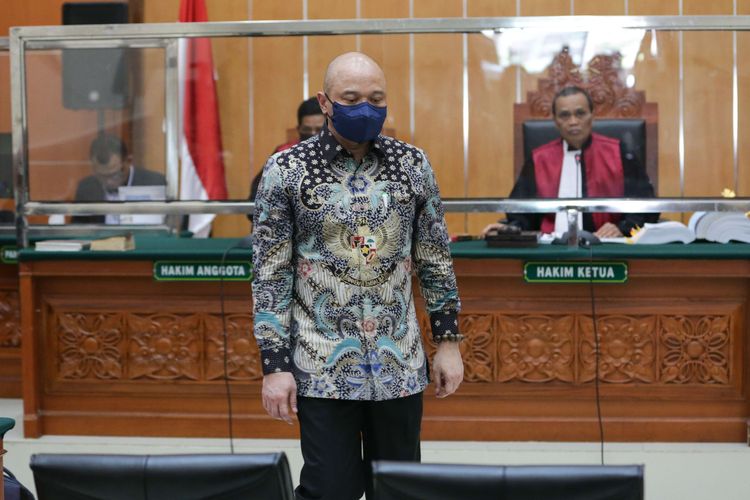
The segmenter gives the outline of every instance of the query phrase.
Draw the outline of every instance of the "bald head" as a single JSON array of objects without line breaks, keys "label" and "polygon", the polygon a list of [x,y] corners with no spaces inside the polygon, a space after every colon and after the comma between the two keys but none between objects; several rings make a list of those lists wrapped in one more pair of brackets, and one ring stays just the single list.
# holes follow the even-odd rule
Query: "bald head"
[{"label": "bald head", "polygon": [[371,81],[379,83],[382,87],[383,92],[385,92],[385,76],[379,65],[371,58],[363,53],[355,52],[349,52],[338,56],[330,63],[325,74],[323,85],[324,92],[328,93],[335,92],[334,87],[356,80]]},{"label": "bald head", "polygon": [[[334,102],[338,105],[352,107],[365,103],[374,108],[374,115],[382,114],[379,124],[364,124],[365,128],[371,126],[377,135],[380,131],[385,118],[386,98],[386,85],[384,73],[378,64],[372,59],[364,54],[356,52],[349,52],[336,57],[328,66],[324,80],[324,90],[317,94],[319,104],[325,115],[330,118],[329,123],[329,128],[340,142],[346,137],[340,135],[336,129],[334,113]],[[344,145],[353,148],[352,143],[362,144],[372,139],[363,140],[371,134],[356,134],[347,131],[352,142],[345,142]],[[363,114],[357,120],[368,120]]]}]

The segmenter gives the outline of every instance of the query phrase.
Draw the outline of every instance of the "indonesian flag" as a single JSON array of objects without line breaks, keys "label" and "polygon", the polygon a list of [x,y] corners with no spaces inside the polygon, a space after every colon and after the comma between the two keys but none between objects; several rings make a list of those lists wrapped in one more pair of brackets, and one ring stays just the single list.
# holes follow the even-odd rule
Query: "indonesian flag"
[{"label": "indonesian flag", "polygon": [[[180,177],[180,199],[191,200],[209,200],[226,199],[227,195],[224,166],[222,156],[222,144],[210,40],[206,38],[180,39],[179,51],[180,101],[182,105],[180,111],[181,126],[180,155],[181,172]],[[179,18],[179,22],[204,22],[208,20],[205,0],[181,0]],[[195,214],[189,216],[189,230],[193,232],[195,237],[208,237],[215,214]]]}]

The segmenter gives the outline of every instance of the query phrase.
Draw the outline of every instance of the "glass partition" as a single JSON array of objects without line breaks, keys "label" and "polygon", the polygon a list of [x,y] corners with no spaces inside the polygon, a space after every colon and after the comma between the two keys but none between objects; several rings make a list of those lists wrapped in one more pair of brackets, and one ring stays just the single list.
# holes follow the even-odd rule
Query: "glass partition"
[{"label": "glass partition", "polygon": [[[744,118],[750,108],[750,84],[746,83],[748,44],[746,25],[729,17],[726,29],[716,29],[714,20],[706,29],[676,30],[673,18],[642,18],[638,24],[619,17],[625,29],[593,17],[579,21],[573,29],[561,30],[554,19],[505,18],[473,20],[404,20],[379,25],[380,34],[364,21],[354,22],[338,36],[324,22],[304,24],[279,23],[239,23],[231,30],[207,23],[200,29],[210,38],[221,142],[220,163],[224,168],[227,191],[220,201],[235,202],[209,211],[242,214],[252,209],[247,201],[252,179],[259,174],[270,154],[280,145],[297,140],[297,106],[320,91],[327,64],[340,53],[357,49],[370,55],[384,68],[388,85],[388,115],[384,132],[424,149],[429,156],[445,199],[460,199],[466,203],[448,206],[450,233],[478,233],[485,224],[502,217],[503,205],[481,205],[481,200],[506,200],[535,147],[554,139],[556,124],[551,115],[552,98],[559,89],[575,84],[589,91],[594,103],[594,132],[608,136],[607,122],[618,131],[622,154],[635,161],[652,183],[655,200],[718,199],[729,193],[745,198],[750,190],[750,126]],[[184,128],[170,114],[170,102],[181,108],[184,85],[200,77],[195,67],[181,72],[178,58],[171,59],[166,45],[179,39],[173,24],[167,32],[145,26],[136,34],[127,26],[113,30],[110,40],[119,40],[119,48],[107,48],[110,57],[77,56],[78,69],[72,64],[74,53],[92,49],[92,40],[83,49],[64,45],[51,50],[44,34],[30,30],[24,59],[29,203],[85,201],[76,194],[81,184],[97,177],[92,160],[91,142],[103,134],[121,138],[136,169],[144,169],[164,178],[166,200],[196,200],[179,196],[178,174],[170,175],[170,163],[177,165]],[[97,109],[71,106],[65,94],[67,78],[91,80],[97,64],[113,67],[123,80],[103,84],[124,87],[124,95]],[[664,204],[661,216],[685,221],[691,210]],[[57,29],[56,33],[71,33],[67,42],[86,39],[78,26]],[[61,211],[42,205],[32,207],[35,213]],[[684,27],[703,18],[679,18]],[[637,197],[632,192],[603,198]],[[69,213],[56,221],[72,222]],[[189,44],[197,39],[183,38],[179,43]],[[177,139],[170,143],[170,126]],[[180,204],[170,204],[173,213]]]},{"label": "glass partition", "polygon": [[8,44],[7,38],[0,38],[0,89],[3,89],[0,93],[0,226],[10,226],[14,221],[13,211],[14,207],[14,202],[12,166],[12,147],[11,120],[9,59]]}]

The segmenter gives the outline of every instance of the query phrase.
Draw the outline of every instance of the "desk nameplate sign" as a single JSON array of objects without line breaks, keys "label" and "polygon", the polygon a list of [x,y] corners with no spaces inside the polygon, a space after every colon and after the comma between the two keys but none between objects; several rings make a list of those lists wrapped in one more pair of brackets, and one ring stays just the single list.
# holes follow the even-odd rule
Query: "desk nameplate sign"
[{"label": "desk nameplate sign", "polygon": [[17,246],[11,245],[6,246],[2,246],[0,249],[0,261],[5,264],[18,264],[18,250]]},{"label": "desk nameplate sign", "polygon": [[222,279],[226,281],[250,281],[252,277],[252,270],[250,262],[236,261],[226,262],[222,264],[209,261],[200,262],[192,261],[155,261],[153,269],[153,276],[155,281],[218,281]]},{"label": "desk nameplate sign", "polygon": [[628,266],[626,262],[613,262],[605,261],[583,262],[541,261],[529,261],[524,264],[524,280],[529,283],[625,283],[628,278]]}]

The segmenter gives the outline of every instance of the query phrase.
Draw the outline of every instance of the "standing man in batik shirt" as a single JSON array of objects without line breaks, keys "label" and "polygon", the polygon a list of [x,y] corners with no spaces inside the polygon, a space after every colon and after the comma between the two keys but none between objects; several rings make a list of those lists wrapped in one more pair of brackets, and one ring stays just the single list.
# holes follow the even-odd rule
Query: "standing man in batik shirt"
[{"label": "standing man in batik shirt", "polygon": [[316,95],[328,122],[319,135],[271,157],[265,167],[254,214],[254,328],[264,372],[263,405],[271,416],[291,423],[295,413],[299,420],[304,464],[296,494],[298,499],[358,500],[366,489],[370,498],[370,461],[379,459],[419,461],[422,394],[428,383],[428,367],[413,302],[412,270],[416,271],[431,320],[432,338],[439,344],[431,368],[438,398],[448,396],[457,389],[463,377],[457,318],[460,307],[441,201],[431,166],[423,150],[380,134],[387,113],[385,76],[378,64],[362,53],[346,53],[333,60],[325,73],[324,90]]}]

